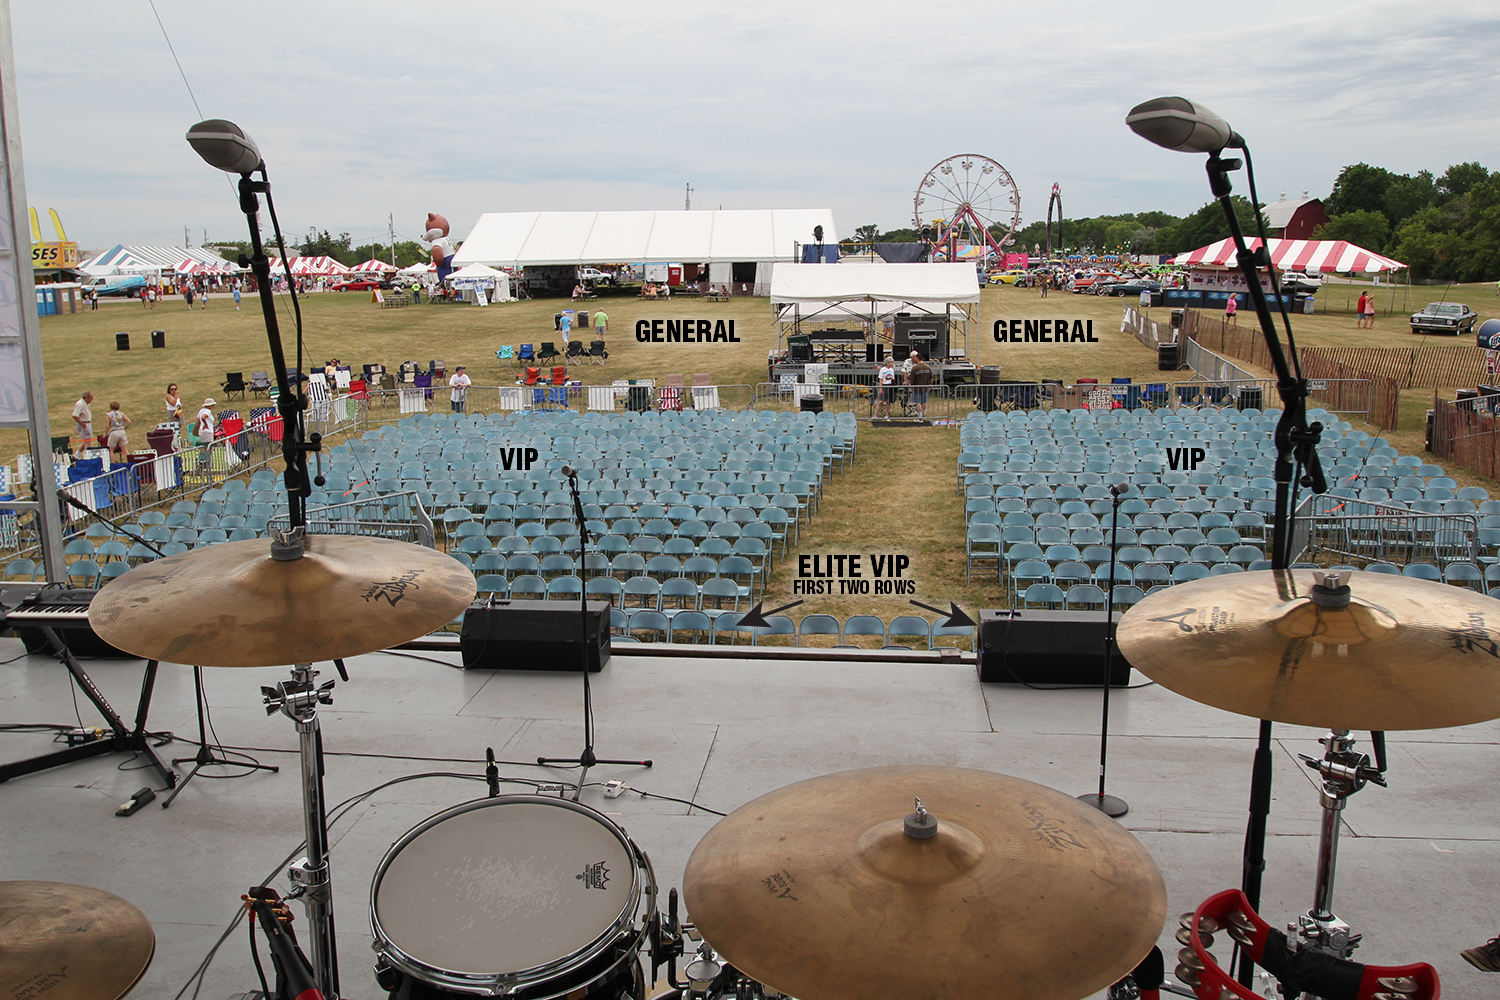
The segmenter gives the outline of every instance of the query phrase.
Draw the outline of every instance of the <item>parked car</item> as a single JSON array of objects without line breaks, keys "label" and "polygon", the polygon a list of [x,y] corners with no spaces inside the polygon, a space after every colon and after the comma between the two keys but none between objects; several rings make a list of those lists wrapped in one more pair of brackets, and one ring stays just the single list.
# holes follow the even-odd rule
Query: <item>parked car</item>
[{"label": "parked car", "polygon": [[1281,288],[1284,293],[1300,294],[1311,294],[1317,292],[1324,280],[1321,274],[1314,274],[1310,275],[1303,272],[1289,271],[1282,274],[1280,282]]},{"label": "parked car", "polygon": [[1430,303],[1421,310],[1410,317],[1410,326],[1412,334],[1427,333],[1449,334],[1454,335],[1472,332],[1478,314],[1465,304],[1437,302]]},{"label": "parked car", "polygon": [[1118,297],[1137,296],[1145,290],[1156,294],[1162,290],[1161,284],[1155,281],[1140,279],[1103,283],[1095,285],[1095,295],[1109,295]]},{"label": "parked car", "polygon": [[990,274],[988,278],[989,283],[994,284],[1009,284],[1014,285],[1027,276],[1027,271],[1023,269],[1010,269],[995,273]]},{"label": "parked car", "polygon": [[357,279],[350,279],[334,283],[329,286],[332,291],[366,291],[381,287],[382,283],[381,279],[375,278],[359,278]]}]

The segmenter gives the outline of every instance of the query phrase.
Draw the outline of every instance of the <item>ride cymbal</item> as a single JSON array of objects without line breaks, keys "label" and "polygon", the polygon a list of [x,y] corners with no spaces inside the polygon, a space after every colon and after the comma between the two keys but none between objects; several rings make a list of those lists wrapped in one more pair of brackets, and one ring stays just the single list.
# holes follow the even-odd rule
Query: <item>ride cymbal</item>
[{"label": "ride cymbal", "polygon": [[[715,825],[694,849],[684,876],[685,905],[705,940],[747,976],[787,994],[819,1000],[865,1000],[870,997],[1075,1000],[1105,988],[1131,971],[1155,943],[1167,916],[1163,877],[1143,846],[1117,822],[1072,797],[1019,778],[973,769],[931,766],[904,766],[848,771],[802,781],[752,800]],[[927,818],[913,813],[918,798]]]},{"label": "ride cymbal", "polygon": [[1136,669],[1164,686],[1196,701],[1255,718],[1328,729],[1383,731],[1457,727],[1500,717],[1500,602],[1472,590],[1400,576],[1363,572],[1349,573],[1346,593],[1315,586],[1326,574],[1311,570],[1278,570],[1210,577],[1170,587],[1147,597],[1124,614],[1118,627],[1118,649]]},{"label": "ride cymbal", "polygon": [[43,881],[0,881],[0,997],[44,997],[48,1000],[115,1000],[129,992],[143,974],[154,955],[155,937],[149,921],[137,907],[113,894],[85,886]]},{"label": "ride cymbal", "polygon": [[282,562],[272,559],[268,540],[258,539],[206,546],[139,566],[106,585],[91,602],[88,621],[100,638],[122,650],[146,658],[201,666],[254,667],[325,661],[375,651],[425,635],[460,616],[475,596],[475,581],[469,570],[443,553],[407,542],[361,536],[307,535],[303,558]]}]

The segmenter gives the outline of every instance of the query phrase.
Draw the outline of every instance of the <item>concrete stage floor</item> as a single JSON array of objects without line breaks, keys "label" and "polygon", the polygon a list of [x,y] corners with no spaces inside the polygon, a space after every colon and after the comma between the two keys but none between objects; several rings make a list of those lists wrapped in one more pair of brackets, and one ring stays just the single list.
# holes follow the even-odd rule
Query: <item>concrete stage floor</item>
[{"label": "concrete stage floor", "polygon": [[[594,680],[599,755],[655,759],[655,768],[599,767],[589,777],[727,812],[758,795],[805,778],[851,768],[912,763],[967,766],[1009,773],[1077,795],[1096,788],[1100,699],[1098,689],[1044,691],[978,682],[973,664],[794,661],[662,657],[618,654]],[[286,891],[279,863],[303,838],[294,724],[261,708],[259,688],[287,677],[283,668],[204,671],[217,736],[225,745],[246,747],[283,770],[224,780],[195,779],[167,811],[152,803],[131,818],[115,818],[114,808],[143,784],[162,785],[154,771],[121,771],[129,755],[101,756],[13,780],[0,787],[0,878],[77,882],[119,894],[142,909],[156,928],[157,955],[132,997],[172,998],[188,980],[235,914],[241,893],[266,879]],[[1476,1000],[1500,996],[1500,975],[1474,971],[1457,953],[1500,932],[1500,721],[1458,729],[1390,734],[1390,788],[1366,787],[1346,808],[1334,910],[1366,936],[1356,958],[1380,965],[1426,960],[1438,968],[1448,1000]],[[481,773],[485,746],[508,762],[577,754],[582,748],[580,681],[575,673],[462,671],[456,651],[420,659],[386,653],[353,658],[322,718],[330,804],[401,776],[430,771]],[[1175,918],[1218,890],[1238,886],[1256,721],[1207,708],[1153,685],[1112,693],[1109,790],[1131,805],[1122,821],[1155,856],[1170,894],[1163,949],[1175,955]],[[404,831],[443,808],[484,795],[483,783],[443,777],[395,783],[351,807],[332,828],[333,874],[343,992],[350,999],[381,996],[370,972],[369,888],[382,854]],[[1275,789],[1261,914],[1278,927],[1311,904],[1319,807],[1313,776],[1295,754],[1320,755],[1315,730],[1276,726]],[[679,886],[689,853],[718,817],[679,802],[632,793],[607,801],[596,785],[582,799],[616,819],[652,860],[662,888]],[[75,723],[67,671],[0,639],[0,677],[0,723]],[[148,728],[196,739],[192,671],[163,664]],[[199,996],[217,1000],[258,987],[242,927],[218,951]],[[87,661],[84,666],[124,717],[132,718],[143,665],[138,661]],[[2,733],[0,760],[13,761],[54,748],[49,735]],[[558,772],[504,763],[501,775],[556,781]],[[192,757],[194,745],[176,742],[163,756]],[[85,725],[100,721],[87,701],[77,698]]]}]

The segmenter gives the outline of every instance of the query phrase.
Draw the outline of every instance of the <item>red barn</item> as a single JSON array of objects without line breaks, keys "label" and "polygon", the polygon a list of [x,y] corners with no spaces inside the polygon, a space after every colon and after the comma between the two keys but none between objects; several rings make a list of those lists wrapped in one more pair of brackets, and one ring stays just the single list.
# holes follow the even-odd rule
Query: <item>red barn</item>
[{"label": "red barn", "polygon": [[1268,235],[1272,238],[1304,240],[1311,239],[1316,228],[1328,222],[1329,218],[1321,200],[1308,197],[1305,191],[1302,198],[1286,199],[1284,193],[1280,200],[1264,205],[1261,210],[1267,221]]}]

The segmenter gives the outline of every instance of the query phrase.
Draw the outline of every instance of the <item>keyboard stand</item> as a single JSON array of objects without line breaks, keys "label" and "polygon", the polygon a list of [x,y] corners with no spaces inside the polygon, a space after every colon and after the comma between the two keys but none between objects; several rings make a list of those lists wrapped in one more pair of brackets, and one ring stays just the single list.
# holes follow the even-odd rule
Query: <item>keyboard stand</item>
[{"label": "keyboard stand", "polygon": [[8,764],[0,764],[0,784],[14,778],[87,758],[113,753],[131,753],[143,755],[149,765],[157,769],[169,788],[176,785],[178,774],[157,755],[144,729],[158,668],[158,660],[147,661],[133,730],[127,730],[123,721],[50,626],[41,626],[40,631],[49,647],[50,654],[62,661],[87,697],[95,706],[108,723],[109,733],[97,740]]}]

